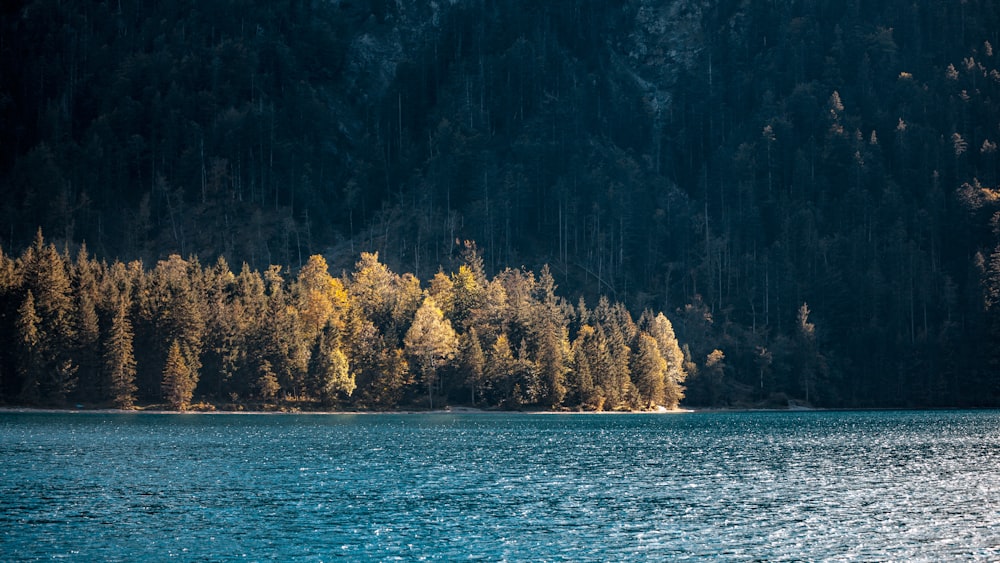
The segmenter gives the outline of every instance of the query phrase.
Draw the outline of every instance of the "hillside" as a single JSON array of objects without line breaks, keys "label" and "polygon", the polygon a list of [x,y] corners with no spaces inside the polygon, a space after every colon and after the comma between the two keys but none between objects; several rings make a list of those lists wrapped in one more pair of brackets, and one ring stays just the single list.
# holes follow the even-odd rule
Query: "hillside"
[{"label": "hillside", "polygon": [[362,252],[377,252],[385,265],[423,279],[459,269],[464,240],[475,240],[488,274],[546,264],[569,303],[608,296],[637,314],[647,308],[666,311],[690,355],[687,404],[727,405],[791,399],[827,406],[1000,405],[1000,154],[1000,8],[994,2],[629,0],[624,2],[225,1],[158,3],[41,0],[3,3],[0,39],[0,244],[9,255],[30,247],[39,227],[60,249],[85,244],[100,259],[154,263],[174,253],[297,272],[313,254],[324,254],[335,275],[350,269]]}]

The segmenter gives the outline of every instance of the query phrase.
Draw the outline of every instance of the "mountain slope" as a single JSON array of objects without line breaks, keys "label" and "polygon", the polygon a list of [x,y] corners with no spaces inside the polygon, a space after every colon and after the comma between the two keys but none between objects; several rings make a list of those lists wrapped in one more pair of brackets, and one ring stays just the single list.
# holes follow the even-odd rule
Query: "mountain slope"
[{"label": "mountain slope", "polygon": [[7,5],[3,14],[0,183],[4,248],[24,248],[40,224],[48,237],[87,244],[101,256],[154,259],[175,251],[298,268],[311,253],[324,252],[337,269],[349,267],[362,250],[377,250],[388,265],[424,278],[455,264],[462,239],[476,240],[489,270],[549,263],[561,287],[594,303],[599,294],[670,311],[700,373],[689,380],[691,403],[734,403],[786,396],[826,405],[997,404],[997,315],[991,296],[1000,289],[996,228],[1000,102],[999,10],[993,3],[649,1],[528,4],[513,2],[237,2],[217,1],[168,5],[38,1]]}]

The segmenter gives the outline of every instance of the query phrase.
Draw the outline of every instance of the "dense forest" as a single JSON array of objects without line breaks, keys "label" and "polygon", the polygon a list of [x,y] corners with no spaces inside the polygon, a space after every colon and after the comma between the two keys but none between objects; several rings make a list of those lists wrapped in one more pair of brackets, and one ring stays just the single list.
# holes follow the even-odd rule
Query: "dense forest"
[{"label": "dense forest", "polygon": [[635,321],[624,305],[602,298],[591,311],[582,298],[575,307],[556,295],[554,279],[546,267],[537,278],[531,271],[506,269],[489,280],[473,244],[464,246],[464,263],[451,275],[439,271],[426,285],[411,274],[396,275],[373,254],[362,253],[353,271],[335,279],[322,256],[312,255],[293,279],[285,279],[279,266],[271,266],[262,274],[246,265],[235,275],[222,257],[208,268],[174,254],[148,271],[140,262],[98,262],[82,247],[74,260],[44,241],[40,230],[34,243],[17,260],[0,254],[0,298],[6,312],[1,329],[10,346],[2,357],[4,397],[24,404],[61,406],[76,403],[133,408],[139,403],[174,408],[389,409],[413,405],[431,408],[452,402],[488,407],[605,410],[676,408],[682,397],[688,363],[667,317],[647,310]]},{"label": "dense forest", "polygon": [[[569,301],[642,319],[645,309],[666,311],[687,349],[687,405],[780,404],[792,400],[820,406],[1000,406],[1000,36],[1000,6],[991,1],[663,0],[517,2],[513,0],[446,2],[212,0],[168,3],[39,0],[3,3],[0,31],[0,241],[13,255],[2,312],[5,341],[13,342],[29,300],[42,301],[24,263],[50,246],[35,242],[39,226],[54,244],[69,280],[81,263],[67,258],[86,246],[136,279],[186,271],[197,298],[213,303],[205,269],[191,256],[220,257],[264,277],[264,296],[300,300],[299,277],[322,255],[333,272],[350,271],[360,256],[375,257],[396,271],[412,271],[413,292],[427,292],[470,267],[464,240],[477,241],[482,286],[548,268],[533,283],[559,287]],[[152,401],[168,359],[201,377],[194,396],[219,397],[222,389],[249,398],[263,362],[237,378],[209,352],[222,335],[208,328],[173,342],[143,323],[165,323],[135,303],[124,315],[134,326],[136,346],[156,359],[137,363],[140,396]],[[390,323],[368,312],[386,351],[402,355],[384,365],[383,377],[407,364],[407,378],[436,380],[426,398],[458,392],[456,368],[406,355],[407,314]],[[514,361],[538,363],[537,327],[495,323],[476,336],[486,355],[504,331]],[[350,401],[363,401],[366,376],[339,327],[322,344],[345,355],[328,360],[357,379]],[[320,397],[318,389],[305,389],[276,357],[266,360],[287,397]],[[604,324],[557,300],[571,345],[584,328]],[[21,365],[11,345],[2,355],[6,401],[16,401],[13,366]],[[104,343],[116,317],[102,290],[96,330]],[[622,330],[630,366],[649,326]],[[433,298],[461,342],[471,327]],[[319,346],[321,329],[313,327],[299,346]],[[83,393],[85,362],[78,361],[76,393]],[[559,404],[599,406],[578,396]],[[334,279],[349,292],[354,273]],[[538,402],[522,385],[517,401]],[[511,402],[480,390],[491,405]],[[45,376],[62,378],[58,361]],[[267,283],[268,271],[289,279]]]}]

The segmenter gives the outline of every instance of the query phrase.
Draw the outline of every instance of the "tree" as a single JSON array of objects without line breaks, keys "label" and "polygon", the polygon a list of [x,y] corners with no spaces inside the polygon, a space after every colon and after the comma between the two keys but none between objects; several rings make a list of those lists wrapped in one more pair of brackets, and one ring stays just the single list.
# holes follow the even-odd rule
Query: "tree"
[{"label": "tree", "polygon": [[112,401],[118,409],[129,409],[134,406],[137,389],[135,380],[136,374],[136,362],[133,352],[133,329],[124,300],[119,305],[112,320],[111,327],[105,344],[104,355],[104,371]]},{"label": "tree", "polygon": [[662,404],[668,408],[676,408],[684,396],[684,383],[687,377],[684,365],[684,355],[674,332],[672,324],[663,313],[654,314],[650,311],[645,311],[640,321],[642,328],[655,340],[660,356],[666,361],[666,370],[664,380],[664,395]]},{"label": "tree", "polygon": [[344,327],[344,319],[348,305],[348,296],[340,280],[332,277],[329,273],[325,259],[319,255],[312,255],[299,272],[296,286],[297,300],[303,340],[311,343],[330,322],[341,332]]},{"label": "tree", "polygon": [[163,397],[171,408],[183,411],[188,409],[197,383],[196,376],[187,363],[178,340],[173,340],[170,346],[163,371],[162,384]]},{"label": "tree", "polygon": [[717,404],[720,398],[724,384],[724,379],[726,367],[725,360],[725,355],[721,350],[715,349],[706,357],[704,372],[700,375],[706,380],[709,396],[712,404]]},{"label": "tree", "polygon": [[815,325],[809,321],[810,310],[807,303],[803,303],[798,310],[796,323],[797,367],[801,376],[801,383],[805,402],[810,403],[817,382],[822,379],[825,366],[824,359],[820,353],[816,342]]},{"label": "tree", "polygon": [[428,296],[416,313],[412,324],[403,341],[407,352],[415,361],[420,371],[422,379],[427,386],[430,407],[433,408],[433,388],[437,381],[437,370],[454,357],[457,349],[457,336],[450,323],[437,306],[433,298]]},{"label": "tree", "polygon": [[329,329],[321,333],[314,347],[310,360],[310,374],[313,381],[314,390],[324,404],[332,404],[341,392],[350,396],[356,387],[355,378],[351,373],[348,360],[344,353],[338,345],[336,336]]},{"label": "tree", "polygon": [[97,307],[100,297],[98,287],[98,264],[88,257],[86,245],[82,245],[73,268],[73,292],[75,296],[75,315],[74,324],[75,340],[72,352],[79,368],[78,376],[79,382],[78,389],[83,397],[90,399],[98,395],[100,384],[100,331]]},{"label": "tree", "polygon": [[76,348],[75,311],[72,288],[66,260],[58,253],[53,244],[46,245],[39,229],[34,244],[26,251],[22,260],[24,275],[24,284],[27,290],[33,294],[33,309],[37,317],[37,330],[38,340],[35,348],[33,378],[30,387],[37,385],[37,400],[62,403],[77,384],[77,367],[72,354]]},{"label": "tree", "polygon": [[36,311],[33,293],[29,290],[25,299],[18,311],[17,325],[18,369],[21,379],[20,400],[29,403],[37,403],[40,399],[40,372],[43,366],[41,345],[42,337],[40,330],[40,319]]},{"label": "tree", "polygon": [[265,400],[270,400],[274,398],[280,390],[280,385],[269,361],[265,360],[260,363],[258,379],[255,383],[261,398]]},{"label": "tree", "polygon": [[386,266],[379,261],[378,253],[369,253],[363,252],[350,277],[350,282],[347,289],[351,296],[351,302],[361,309],[367,317],[383,330],[388,326],[393,308],[393,286],[397,283],[396,276]]},{"label": "tree", "polygon": [[660,353],[656,340],[651,336],[643,332],[639,337],[638,350],[634,357],[634,363],[632,371],[636,386],[645,404],[650,407],[665,405],[666,401],[665,387],[666,381],[667,363]]},{"label": "tree", "polygon": [[514,381],[517,368],[517,361],[511,349],[508,338],[505,334],[500,334],[492,344],[484,373],[485,381],[485,390],[494,404],[508,404],[512,401],[514,393]]},{"label": "tree", "polygon": [[541,334],[537,336],[538,346],[534,368],[538,376],[540,388],[536,393],[541,404],[553,408],[561,405],[567,393],[566,378],[569,368],[571,354],[569,341],[564,327],[549,320],[542,328]]},{"label": "tree", "polygon": [[474,327],[460,337],[459,369],[471,391],[471,403],[475,405],[477,392],[483,384],[486,361],[485,355],[480,343],[477,331]]}]

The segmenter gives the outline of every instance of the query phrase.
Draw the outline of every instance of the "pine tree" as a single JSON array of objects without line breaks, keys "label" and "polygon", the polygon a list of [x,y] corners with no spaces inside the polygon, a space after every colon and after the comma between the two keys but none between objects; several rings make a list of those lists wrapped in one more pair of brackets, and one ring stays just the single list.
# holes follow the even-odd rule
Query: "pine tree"
[{"label": "pine tree", "polygon": [[81,394],[88,398],[94,398],[98,395],[100,386],[100,331],[97,310],[97,305],[100,298],[98,290],[98,265],[88,257],[86,247],[82,244],[74,266],[74,286],[76,299],[75,332],[76,336],[73,353],[79,365],[79,386]]},{"label": "pine tree", "polygon": [[17,327],[18,369],[21,382],[20,400],[27,403],[36,403],[41,399],[40,390],[41,371],[43,367],[41,344],[42,338],[40,331],[41,318],[37,315],[33,293],[29,290],[25,299],[18,311]]},{"label": "pine tree", "polygon": [[280,390],[280,385],[269,361],[263,360],[260,365],[258,378],[256,382],[256,387],[262,399],[266,400],[270,400],[274,398]]},{"label": "pine tree", "polygon": [[594,360],[591,348],[595,339],[594,328],[587,324],[583,324],[578,332],[576,338],[572,344],[572,370],[568,377],[568,390],[572,403],[581,408],[599,410],[599,403],[603,403],[603,398],[599,398],[599,394],[594,384],[593,365]]},{"label": "pine tree", "polygon": [[129,409],[134,406],[137,389],[135,380],[136,376],[136,363],[133,352],[133,329],[124,300],[119,305],[113,318],[110,330],[105,343],[104,358],[104,370],[107,379],[112,401],[118,409]]},{"label": "pine tree", "polygon": [[561,405],[567,393],[566,382],[566,376],[569,370],[570,345],[564,328],[551,321],[545,324],[539,337],[535,369],[538,373],[540,386],[539,395],[539,401],[544,405],[551,408]]},{"label": "pine tree", "polygon": [[508,337],[504,334],[500,334],[491,346],[489,357],[484,374],[485,378],[485,387],[484,391],[488,396],[491,402],[495,404],[509,404],[513,398],[517,363],[510,346]]},{"label": "pine tree", "polygon": [[34,309],[38,319],[38,336],[35,375],[39,400],[61,404],[77,385],[77,367],[73,359],[73,353],[76,349],[75,310],[73,295],[66,259],[58,253],[53,245],[46,245],[39,229],[34,243],[22,259],[25,287],[33,293]]},{"label": "pine tree", "polygon": [[163,371],[162,384],[162,390],[163,396],[169,406],[174,409],[183,411],[189,408],[197,382],[193,372],[188,365],[180,344],[177,340],[173,340],[170,346]]}]

